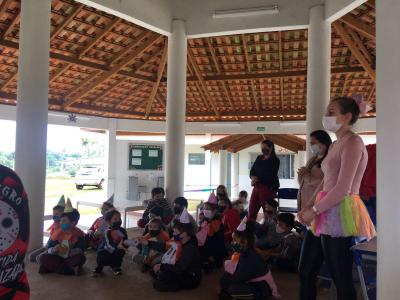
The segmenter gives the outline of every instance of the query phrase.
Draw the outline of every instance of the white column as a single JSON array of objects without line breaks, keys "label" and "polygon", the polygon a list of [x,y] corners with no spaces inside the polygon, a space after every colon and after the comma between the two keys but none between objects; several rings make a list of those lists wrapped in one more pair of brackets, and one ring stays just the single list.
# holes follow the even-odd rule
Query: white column
[{"label": "white column", "polygon": [[400,263],[399,259],[400,239],[399,216],[400,209],[399,192],[399,180],[400,160],[398,156],[400,149],[400,138],[397,132],[400,127],[400,103],[399,99],[400,91],[400,61],[397,49],[400,45],[400,37],[399,33],[400,23],[399,15],[400,5],[399,0],[387,0],[383,1],[376,1],[376,14],[377,58],[376,62],[377,70],[377,188],[378,268],[378,300],[399,299],[400,289],[397,278],[400,273]]},{"label": "white column", "polygon": [[185,153],[185,123],[186,101],[186,83],[187,61],[187,39],[185,29],[185,22],[181,20],[172,20],[172,33],[168,40],[167,98],[166,127],[166,144],[165,181],[166,193],[170,203],[177,197],[184,195],[184,175]]},{"label": "white column", "polygon": [[15,170],[21,178],[28,195],[30,211],[30,249],[42,247],[43,243],[43,225],[46,171],[46,153],[48,114],[48,82],[50,19],[50,0],[21,0],[21,17],[19,49],[16,118],[16,145]]},{"label": "white column", "polygon": [[231,156],[231,198],[232,200],[237,198],[239,191],[239,186],[238,188],[239,182],[239,153],[232,153]]},{"label": "white column", "polygon": [[227,150],[220,150],[219,153],[219,185],[227,185]]},{"label": "white column", "polygon": [[[309,142],[309,136],[312,131],[320,129],[323,129],[321,119],[324,114],[325,110],[330,98],[330,79],[331,45],[331,24],[325,20],[323,4],[318,6],[315,6],[310,9],[310,23],[308,33],[308,55],[307,78],[307,107],[306,111],[307,115],[307,123],[306,127],[307,139]],[[310,156],[309,143],[307,142],[307,155]]]},{"label": "white column", "polygon": [[106,174],[106,192],[108,198],[115,193],[116,175],[116,139],[117,119],[108,119],[109,126],[106,135],[106,151],[107,155]]}]

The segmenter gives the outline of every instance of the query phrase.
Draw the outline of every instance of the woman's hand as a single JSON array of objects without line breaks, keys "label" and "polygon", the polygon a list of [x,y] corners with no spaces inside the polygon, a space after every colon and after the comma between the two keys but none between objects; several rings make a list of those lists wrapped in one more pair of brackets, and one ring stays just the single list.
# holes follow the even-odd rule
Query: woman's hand
[{"label": "woman's hand", "polygon": [[298,169],[298,173],[297,171],[299,177],[303,177],[308,171],[309,170],[305,167],[302,167]]},{"label": "woman's hand", "polygon": [[299,215],[299,219],[301,222],[301,223],[309,226],[316,216],[316,214],[312,208],[306,208],[305,210],[300,212]]}]

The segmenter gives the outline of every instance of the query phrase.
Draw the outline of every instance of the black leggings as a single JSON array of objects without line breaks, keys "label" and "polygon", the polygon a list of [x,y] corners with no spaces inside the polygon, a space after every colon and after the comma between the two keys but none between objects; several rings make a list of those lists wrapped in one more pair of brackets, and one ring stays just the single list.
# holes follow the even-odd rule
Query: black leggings
[{"label": "black leggings", "polygon": [[109,266],[114,269],[115,268],[120,268],[122,264],[123,258],[125,254],[125,251],[121,249],[117,249],[112,253],[107,252],[109,251],[103,250],[99,251],[97,254],[97,264],[99,269],[101,269],[105,266]]},{"label": "black leggings", "polygon": [[177,291],[183,289],[196,289],[199,285],[201,280],[201,276],[191,273],[186,272],[182,274],[178,274],[169,270],[161,270],[158,275],[153,285],[154,289],[160,292],[164,292]]},{"label": "black leggings", "polygon": [[325,260],[328,270],[331,275],[337,291],[337,300],[356,300],[356,293],[354,287],[352,274],[353,266],[353,260],[352,253],[350,249],[352,245],[352,237],[342,237],[336,238],[326,235],[322,235],[319,237],[314,236],[311,231],[308,231],[304,240],[302,247],[299,266],[300,282],[300,300],[312,300],[316,299],[316,280],[321,268],[322,263]]}]

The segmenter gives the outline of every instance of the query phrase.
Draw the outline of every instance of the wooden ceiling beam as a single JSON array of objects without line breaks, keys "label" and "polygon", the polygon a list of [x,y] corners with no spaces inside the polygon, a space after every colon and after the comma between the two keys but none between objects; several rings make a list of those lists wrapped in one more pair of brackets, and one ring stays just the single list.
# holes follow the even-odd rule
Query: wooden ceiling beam
[{"label": "wooden ceiling beam", "polygon": [[213,99],[210,96],[207,89],[207,86],[203,78],[200,70],[196,63],[193,55],[189,47],[188,52],[188,57],[189,63],[200,82],[200,85],[202,89],[204,95],[207,100],[210,104],[214,111],[216,116],[218,117],[221,115],[220,114],[215,105],[215,103]]},{"label": "wooden ceiling beam", "polygon": [[[344,15],[340,20],[348,26],[355,30],[367,38],[375,40],[376,38],[376,32],[375,28],[368,25],[358,19],[354,17],[349,14]],[[334,24],[338,22],[333,23]]]},{"label": "wooden ceiling beam", "polygon": [[78,4],[74,6],[74,10],[73,11],[69,16],[65,17],[63,21],[51,32],[50,39],[52,40],[58,36],[67,24],[71,22],[79,13],[80,11],[84,6],[83,4]]},{"label": "wooden ceiling beam", "polygon": [[350,50],[357,60],[358,60],[365,70],[374,81],[376,80],[376,72],[368,62],[361,51],[357,46],[344,26],[339,22],[334,22],[333,25],[336,31],[341,37],[346,45],[348,46]]},{"label": "wooden ceiling beam", "polygon": [[2,16],[6,11],[10,3],[14,1],[12,0],[3,0],[0,5],[0,15]]},{"label": "wooden ceiling beam", "polygon": [[350,35],[352,38],[355,44],[359,49],[367,60],[368,64],[371,65],[374,63],[373,59],[371,54],[365,46],[363,42],[360,38],[358,34],[353,30],[349,28],[347,30]]},{"label": "wooden ceiling beam", "polygon": [[164,72],[167,61],[168,55],[168,47],[166,42],[163,52],[159,65],[159,67],[157,73],[157,79],[153,86],[152,90],[149,97],[145,112],[145,117],[148,118],[149,114],[150,114],[153,103],[153,102],[158,91],[159,85]]},{"label": "wooden ceiling beam", "polygon": [[63,108],[67,107],[86,95],[95,88],[114,75],[123,69],[127,65],[131,62],[131,60],[142,53],[150,47],[157,41],[162,37],[158,35],[151,32],[148,32],[144,34],[133,43],[129,46],[124,49],[124,54],[135,48],[141,41],[147,40],[144,44],[139,46],[136,50],[131,53],[121,62],[115,65],[107,71],[101,74],[99,78],[88,86],[83,89],[72,97],[68,97],[67,101],[64,103]]},{"label": "wooden ceiling beam", "polygon": [[[253,73],[252,72],[248,51],[246,41],[246,37],[243,33],[241,36],[243,51],[245,57],[246,65],[249,74]],[[257,111],[261,110],[260,109],[260,105],[256,98],[254,83],[251,79],[250,81],[251,89],[251,93],[254,104]]]},{"label": "wooden ceiling beam", "polygon": [[239,145],[229,148],[228,151],[235,153],[236,153],[243,150],[248,148],[261,142],[263,138],[259,135],[258,134],[256,135],[252,135],[250,139],[246,140],[246,143],[243,143]]},{"label": "wooden ceiling beam", "polygon": [[67,70],[69,69],[70,65],[71,64],[67,63],[62,66],[62,67],[57,69],[57,71],[55,71],[49,79],[49,86],[52,83],[58,78]]},{"label": "wooden ceiling beam", "polygon": [[116,26],[122,22],[122,19],[117,17],[115,17],[104,29],[99,35],[94,38],[88,43],[85,46],[81,51],[77,57],[81,59],[97,42],[98,42],[102,40],[112,29],[115,25]]},{"label": "wooden ceiling beam", "polygon": [[12,21],[8,26],[8,27],[5,32],[1,35],[0,34],[0,39],[1,39],[9,35],[13,30],[15,26],[20,20],[20,10],[17,15],[16,15]]},{"label": "wooden ceiling beam", "polygon": [[[279,64],[280,70],[282,73],[283,69],[283,58],[282,33],[281,31],[278,32],[279,46]],[[281,108],[283,111],[284,107],[284,82],[283,77],[280,77],[280,96]]]},{"label": "wooden ceiling beam", "polygon": [[294,152],[298,152],[298,145],[288,140],[284,139],[282,135],[277,134],[273,134],[271,135],[266,135],[266,138],[270,140],[275,144],[279,146]]},{"label": "wooden ceiling beam", "polygon": [[[214,64],[218,75],[222,73],[221,72],[218,62],[218,61],[216,57],[215,52],[213,48],[211,43],[210,38],[206,38],[206,42],[208,46],[209,51],[210,51],[212,58]],[[228,89],[224,81],[222,81],[222,87],[224,91],[224,93],[227,99],[234,114],[235,114],[236,110],[234,106]]]},{"label": "wooden ceiling beam", "polygon": [[[147,84],[139,84],[129,92],[129,97],[128,97],[119,103],[113,108],[116,109],[120,109],[124,104],[125,103],[131,101],[136,98],[136,94],[144,88],[148,86]],[[134,110],[132,106],[130,109],[130,110]]]}]

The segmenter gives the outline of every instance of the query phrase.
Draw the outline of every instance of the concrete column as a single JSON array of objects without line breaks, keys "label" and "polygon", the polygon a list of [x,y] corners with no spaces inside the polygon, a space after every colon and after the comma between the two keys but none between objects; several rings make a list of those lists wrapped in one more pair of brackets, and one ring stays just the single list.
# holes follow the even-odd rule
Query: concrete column
[{"label": "concrete column", "polygon": [[108,119],[109,127],[106,134],[106,151],[107,155],[106,172],[106,190],[107,198],[115,193],[116,177],[116,139],[117,119]]},{"label": "concrete column", "polygon": [[50,0],[22,0],[21,4],[19,54],[16,117],[16,145],[15,170],[21,178],[28,195],[30,211],[30,242],[29,249],[41,248],[43,244],[43,224],[46,174],[46,155],[48,112],[48,82],[50,19]]},{"label": "concrete column", "polygon": [[377,57],[376,61],[377,73],[377,181],[378,261],[378,300],[399,299],[400,287],[396,279],[400,271],[399,251],[400,247],[400,230],[398,223],[400,209],[399,194],[399,178],[400,162],[398,155],[400,148],[400,138],[397,132],[400,127],[400,104],[399,100],[400,90],[399,80],[400,76],[400,60],[396,49],[400,48],[400,37],[399,33],[400,23],[399,15],[400,4],[398,0],[376,1],[376,14]]},{"label": "concrete column", "polygon": [[237,198],[239,191],[239,153],[232,153],[231,156],[231,198],[232,200]]},{"label": "concrete column", "polygon": [[227,185],[227,151],[225,150],[220,150],[219,153],[219,185]]},{"label": "concrete column", "polygon": [[321,119],[324,114],[325,110],[330,98],[330,79],[331,57],[331,24],[325,20],[323,4],[318,6],[315,6],[310,9],[310,23],[308,33],[308,55],[307,78],[307,123],[306,127],[307,139],[307,157],[310,157],[311,153],[309,147],[309,135],[313,130],[323,129]]},{"label": "concrete column", "polygon": [[187,40],[185,28],[185,22],[181,20],[172,20],[172,34],[168,38],[168,44],[167,95],[166,130],[166,148],[165,175],[165,181],[166,193],[170,203],[177,197],[184,195],[184,176],[185,154],[185,123],[186,101],[186,83],[187,61]]}]

